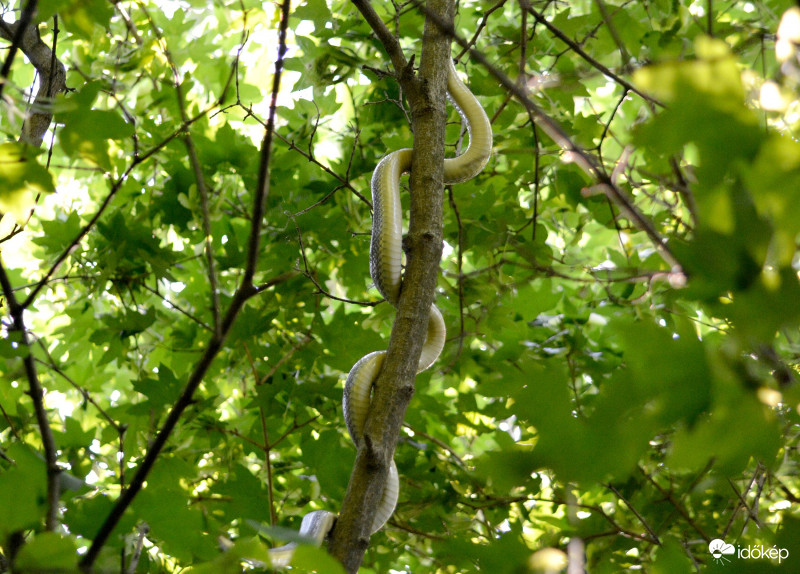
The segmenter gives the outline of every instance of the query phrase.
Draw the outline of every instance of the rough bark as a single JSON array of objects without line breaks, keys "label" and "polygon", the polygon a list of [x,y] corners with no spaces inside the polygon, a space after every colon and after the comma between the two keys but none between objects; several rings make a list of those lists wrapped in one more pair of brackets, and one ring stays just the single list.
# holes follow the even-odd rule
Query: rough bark
[{"label": "rough bark", "polygon": [[[20,140],[36,147],[40,146],[52,119],[51,103],[56,95],[66,90],[66,73],[64,65],[59,61],[51,49],[41,38],[36,25],[19,21],[12,24],[0,23],[0,37],[13,42],[17,34],[21,34],[18,46],[34,66],[39,74],[39,88],[31,108],[23,124]],[[25,27],[20,31],[21,26]]]},{"label": "rough bark", "polygon": [[[369,543],[371,522],[381,495],[407,407],[414,392],[416,369],[427,329],[428,315],[434,296],[442,248],[443,168],[446,115],[445,97],[448,68],[445,59],[450,57],[450,39],[436,25],[426,22],[423,40],[419,75],[415,77],[407,67],[399,68],[406,60],[384,41],[409,101],[415,137],[411,184],[411,210],[408,235],[406,239],[407,262],[402,291],[383,369],[376,381],[363,440],[358,450],[355,464],[337,523],[331,535],[329,549],[350,574],[357,572]],[[451,22],[454,4],[449,0],[428,0],[427,10]],[[382,40],[387,33],[374,18],[374,13],[366,2],[357,0],[356,4]]]}]

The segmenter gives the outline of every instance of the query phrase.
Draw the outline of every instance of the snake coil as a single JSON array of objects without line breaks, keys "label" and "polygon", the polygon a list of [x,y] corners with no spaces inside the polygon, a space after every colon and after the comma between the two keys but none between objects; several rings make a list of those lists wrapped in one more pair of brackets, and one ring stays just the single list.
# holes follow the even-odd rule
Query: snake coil
[{"label": "snake coil", "polygon": [[[373,207],[373,223],[370,251],[370,274],[378,290],[389,303],[397,307],[402,281],[402,213],[400,197],[400,177],[411,169],[412,149],[401,149],[386,155],[379,163],[373,173],[371,184]],[[478,101],[459,78],[450,59],[447,89],[449,99],[467,124],[469,143],[467,150],[456,158],[444,159],[444,184],[455,184],[469,180],[482,171],[489,159],[492,146],[492,133],[489,119]],[[365,356],[352,367],[345,382],[343,404],[345,422],[352,440],[357,448],[363,438],[364,428],[369,409],[372,386],[383,364],[386,351],[376,351]],[[416,372],[423,372],[436,361],[444,345],[446,332],[443,316],[436,306],[431,306],[427,334]],[[377,532],[388,520],[394,511],[399,493],[399,479],[396,464],[392,461],[384,490],[370,532]],[[335,514],[325,511],[315,511],[306,515],[302,524],[300,534],[310,539],[311,543],[320,545],[335,522]],[[272,561],[275,566],[288,564],[294,551],[294,544],[270,550]]]}]

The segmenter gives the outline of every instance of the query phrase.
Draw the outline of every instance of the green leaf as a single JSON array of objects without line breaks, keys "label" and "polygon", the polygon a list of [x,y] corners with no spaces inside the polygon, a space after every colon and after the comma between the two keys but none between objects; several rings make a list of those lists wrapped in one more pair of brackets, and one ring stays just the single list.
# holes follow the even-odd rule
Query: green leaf
[{"label": "green leaf", "polygon": [[73,158],[86,160],[104,169],[110,169],[111,165],[110,149],[108,140],[121,140],[133,136],[133,127],[129,124],[115,111],[93,109],[93,105],[101,86],[96,83],[88,83],[72,96],[65,99],[61,107],[64,111],[58,114],[58,119],[64,123],[64,127],[59,131],[59,144],[66,154]]},{"label": "green leaf", "polygon": [[41,152],[32,148],[26,144],[15,142],[0,143],[0,212],[12,214],[20,224],[24,223],[28,218],[38,196],[43,193],[51,192],[55,190],[52,176],[48,170],[39,164],[36,158]]},{"label": "green leaf", "polygon": [[55,571],[70,572],[77,571],[77,549],[74,541],[70,538],[54,532],[43,532],[35,535],[32,540],[24,545],[17,556],[15,562],[15,568],[24,571]]},{"label": "green leaf", "polygon": [[64,448],[88,448],[95,436],[95,429],[93,428],[84,431],[79,421],[73,417],[66,417],[64,424],[65,429],[58,439],[58,444]]},{"label": "green leaf", "polygon": [[652,574],[673,574],[683,572],[691,572],[694,566],[682,547],[679,540],[672,538],[666,540],[662,540],[662,544],[658,548],[655,554],[652,569]]},{"label": "green leaf", "polygon": [[134,382],[132,387],[137,391],[148,397],[150,406],[158,408],[173,404],[182,391],[183,387],[182,381],[179,380],[169,368],[161,363],[158,368],[158,375],[157,379],[147,377]]},{"label": "green leaf", "polygon": [[38,245],[45,247],[46,251],[51,254],[61,253],[65,248],[71,244],[78,235],[81,230],[81,223],[79,215],[74,211],[70,211],[65,219],[58,218],[50,221],[42,221],[43,234],[31,240]]},{"label": "green leaf", "polygon": [[45,466],[44,461],[26,448],[20,445],[14,445],[7,450],[7,455],[15,460],[16,465],[0,473],[0,534],[4,539],[10,534],[17,531],[36,527],[42,521],[46,497]]},{"label": "green leaf", "polygon": [[343,493],[351,472],[354,452],[342,444],[339,433],[329,430],[320,433],[318,438],[307,437],[302,444],[303,455],[302,459],[306,465],[315,475],[321,489],[325,492],[336,492]]},{"label": "green leaf", "polygon": [[106,28],[113,13],[112,8],[106,3],[101,0],[41,0],[38,5],[38,19],[41,23],[50,21],[55,14],[59,16],[67,30],[88,39],[92,37],[95,31],[95,26]]},{"label": "green leaf", "polygon": [[308,545],[300,545],[295,551],[291,564],[293,570],[296,569],[300,572],[323,572],[333,574],[344,574],[345,571],[342,565],[328,554],[324,549]]},{"label": "green leaf", "polygon": [[313,22],[317,31],[324,30],[326,24],[331,22],[333,18],[332,14],[324,0],[307,0],[293,11],[294,17],[304,20],[309,20]]},{"label": "green leaf", "polygon": [[[96,495],[85,498],[76,498],[69,501],[65,515],[65,522],[69,527],[71,532],[76,535],[80,535],[90,539],[94,538],[106,517],[113,508],[114,503],[108,496]],[[122,520],[119,530],[123,531],[133,526],[133,518],[129,516]]]},{"label": "green leaf", "polygon": [[[669,462],[671,468],[700,469],[712,460],[719,471],[725,476],[732,476],[741,471],[751,458],[771,464],[774,460],[780,446],[780,428],[774,414],[752,397],[740,392],[724,402],[720,402],[694,429],[683,429],[676,434]],[[744,434],[740,429],[748,429]],[[736,440],[728,440],[732,435]]]},{"label": "green leaf", "polygon": [[699,37],[696,43],[699,59],[694,61],[663,64],[640,69],[635,75],[635,82],[667,103],[670,107],[636,132],[635,142],[664,154],[679,153],[690,142],[696,144],[699,152],[698,180],[705,187],[714,187],[731,171],[738,160],[751,160],[755,157],[764,135],[754,114],[745,104],[743,87],[737,62],[722,42]]}]

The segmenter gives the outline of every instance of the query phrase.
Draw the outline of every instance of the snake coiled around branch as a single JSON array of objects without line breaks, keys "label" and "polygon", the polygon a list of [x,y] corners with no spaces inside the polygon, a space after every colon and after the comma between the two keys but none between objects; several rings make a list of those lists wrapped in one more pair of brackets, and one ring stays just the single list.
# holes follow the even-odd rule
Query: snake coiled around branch
[{"label": "snake coiled around branch", "polygon": [[[400,196],[400,179],[403,173],[410,172],[412,165],[412,149],[401,149],[388,154],[379,163],[373,173],[371,184],[373,207],[373,223],[370,251],[370,274],[378,291],[392,306],[397,307],[402,286],[402,212]],[[444,181],[446,185],[460,183],[475,177],[482,171],[490,157],[492,145],[491,125],[485,111],[458,76],[453,63],[450,59],[447,89],[449,98],[467,126],[470,146],[458,157],[444,160]],[[376,351],[365,356],[352,367],[345,382],[343,404],[345,423],[356,448],[363,439],[365,423],[369,412],[372,387],[383,365],[386,351]],[[442,315],[436,306],[431,305],[427,333],[416,372],[423,372],[436,361],[445,343],[446,329]],[[384,490],[371,527],[371,533],[377,532],[388,520],[394,511],[399,493],[399,478],[396,464],[392,461]],[[320,545],[332,527],[336,515],[327,511],[312,511],[304,519],[299,533],[313,544]],[[291,544],[270,550],[273,566],[284,566],[290,562],[295,545]]]},{"label": "snake coiled around branch", "polygon": [[[400,176],[411,169],[412,149],[401,149],[384,156],[374,171],[371,182],[373,206],[373,223],[370,253],[370,274],[378,290],[390,304],[397,307],[402,284],[402,212],[400,196]],[[454,184],[469,180],[482,171],[489,159],[492,146],[491,124],[483,108],[458,76],[453,63],[450,59],[447,89],[449,98],[467,125],[469,136],[469,148],[456,158],[444,160],[444,184]],[[387,351],[379,351],[368,354],[358,361],[351,370],[345,383],[343,407],[345,420],[350,436],[357,447],[362,439],[364,427],[369,410],[372,385],[382,366]],[[427,334],[417,368],[418,373],[427,369],[436,361],[445,343],[446,329],[441,313],[434,303],[430,310]],[[392,462],[384,492],[372,525],[373,534],[382,527],[394,511],[399,490],[399,481],[396,465]]]}]

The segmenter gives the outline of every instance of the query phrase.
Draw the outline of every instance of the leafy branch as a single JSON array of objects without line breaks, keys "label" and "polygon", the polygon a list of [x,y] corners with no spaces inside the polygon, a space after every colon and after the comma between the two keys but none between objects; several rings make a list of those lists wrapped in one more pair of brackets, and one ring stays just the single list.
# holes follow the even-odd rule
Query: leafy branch
[{"label": "leafy branch", "polygon": [[289,16],[289,0],[285,0],[281,6],[278,55],[275,63],[268,120],[260,151],[259,176],[254,196],[246,266],[239,285],[219,326],[211,336],[203,354],[194,368],[180,396],[171,410],[125,491],[120,496],[98,531],[89,549],[80,562],[81,570],[90,572],[101,550],[124,513],[142,488],[147,477],[186,408],[192,404],[194,394],[224,343],[226,337],[247,300],[259,292],[253,282],[257,265],[263,215],[269,191],[269,178],[273,136],[275,126],[277,102],[286,50],[286,39]]},{"label": "leafy branch", "polygon": [[0,285],[5,296],[12,322],[10,333],[19,333],[19,342],[23,348],[23,363],[29,387],[29,393],[33,402],[36,419],[39,427],[47,468],[47,511],[45,519],[45,526],[48,531],[53,531],[58,527],[60,489],[59,476],[61,470],[58,464],[58,450],[54,435],[51,428],[44,403],[44,392],[38,376],[32,348],[24,317],[25,307],[18,302],[4,265],[0,259]]},{"label": "leafy branch", "polygon": [[621,208],[637,227],[646,233],[663,258],[670,266],[676,275],[682,274],[681,265],[666,242],[648,219],[641,212],[623,190],[613,183],[594,157],[590,155],[570,138],[563,128],[541,110],[529,97],[525,90],[490,62],[483,53],[469,46],[469,42],[458,34],[452,24],[432,13],[429,8],[415,1],[416,7],[424,14],[445,34],[468,51],[472,58],[483,66],[508,92],[513,94],[533,116],[537,125],[565,152],[564,161],[573,161],[590,177],[595,181],[597,190],[607,195],[614,204]]}]

